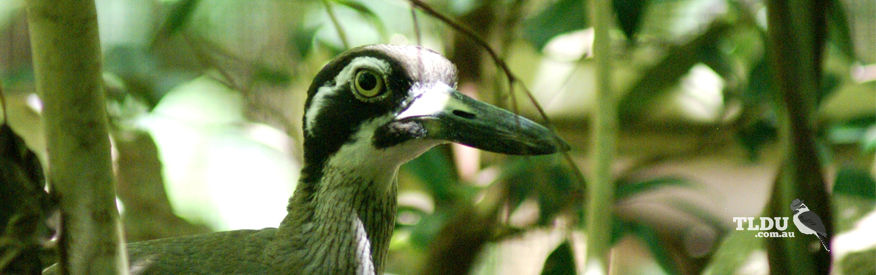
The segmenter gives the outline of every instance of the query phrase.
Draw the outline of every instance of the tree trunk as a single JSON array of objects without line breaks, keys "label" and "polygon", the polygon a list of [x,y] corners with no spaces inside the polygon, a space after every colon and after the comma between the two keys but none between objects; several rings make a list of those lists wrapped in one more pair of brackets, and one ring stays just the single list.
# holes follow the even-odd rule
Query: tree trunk
[{"label": "tree trunk", "polygon": [[124,274],[127,270],[118,212],[115,203],[115,194],[101,74],[101,57],[95,3],[90,0],[30,0],[27,4],[27,12],[33,57],[36,86],[43,103],[43,116],[47,145],[49,169],[48,175],[50,187],[60,201],[62,225],[59,248],[61,274]]}]

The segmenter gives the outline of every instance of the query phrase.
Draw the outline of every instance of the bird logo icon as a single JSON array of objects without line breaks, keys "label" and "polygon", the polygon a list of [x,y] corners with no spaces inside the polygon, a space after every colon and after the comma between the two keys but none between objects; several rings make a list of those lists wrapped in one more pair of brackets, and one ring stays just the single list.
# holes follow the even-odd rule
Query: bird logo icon
[{"label": "bird logo icon", "polygon": [[799,199],[794,199],[791,204],[790,208],[794,212],[793,219],[795,225],[801,233],[809,235],[815,235],[819,240],[826,251],[830,252],[827,243],[828,236],[824,225],[819,216],[815,213],[810,211],[808,207]]}]

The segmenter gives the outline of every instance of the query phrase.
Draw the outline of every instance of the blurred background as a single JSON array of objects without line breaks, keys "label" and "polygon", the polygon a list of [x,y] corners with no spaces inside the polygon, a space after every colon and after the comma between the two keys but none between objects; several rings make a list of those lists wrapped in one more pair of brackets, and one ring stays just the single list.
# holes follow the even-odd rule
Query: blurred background
[{"label": "blurred background", "polygon": [[[551,126],[573,146],[570,155],[577,169],[587,176],[590,118],[596,81],[591,49],[594,34],[586,0],[531,1],[513,0],[427,1],[430,5],[485,38],[520,80],[512,90],[500,68],[473,41],[425,13],[412,13],[410,2],[399,0],[374,1],[96,0],[119,200],[128,241],[234,229],[276,227],[282,219],[302,166],[301,119],[308,85],[323,64],[349,47],[373,43],[420,44],[444,54],[460,68],[460,91],[545,123],[520,85],[525,85],[550,119]],[[769,271],[762,241],[749,232],[735,230],[734,217],[760,217],[771,193],[781,157],[769,62],[765,57],[766,4],[757,0],[614,0],[617,22],[612,30],[613,86],[620,99],[615,208],[613,218],[611,272],[615,274],[765,274]],[[400,211],[390,250],[387,273],[414,274],[426,267],[442,247],[457,247],[456,256],[472,261],[473,274],[535,274],[582,262],[586,243],[585,210],[586,188],[562,156],[509,157],[458,146],[439,146],[403,167],[400,173]],[[836,0],[828,15],[829,31],[817,104],[817,144],[834,205],[833,260],[836,274],[871,274],[876,268],[876,156],[876,0]],[[0,79],[7,102],[8,122],[45,163],[45,146],[40,123],[41,102],[35,91],[23,0],[0,0]],[[814,244],[820,250],[815,237],[799,235]],[[492,210],[498,218],[485,221]]]}]

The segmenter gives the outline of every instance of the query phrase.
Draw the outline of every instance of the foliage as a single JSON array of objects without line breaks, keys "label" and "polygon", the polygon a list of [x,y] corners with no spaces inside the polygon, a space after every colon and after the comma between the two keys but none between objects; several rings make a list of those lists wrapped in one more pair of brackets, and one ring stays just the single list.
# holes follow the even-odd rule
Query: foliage
[{"label": "foliage", "polygon": [[[768,199],[782,159],[787,127],[776,75],[781,72],[765,20],[766,1],[699,0],[651,1],[611,1],[611,86],[617,99],[616,159],[613,163],[611,213],[587,213],[585,207],[590,191],[574,171],[591,165],[593,151],[586,150],[591,134],[597,63],[593,60],[591,0],[561,0],[553,1],[429,1],[423,3],[466,28],[464,18],[481,11],[493,15],[478,34],[500,60],[498,64],[461,59],[451,61],[481,64],[478,71],[461,71],[462,79],[480,79],[458,86],[484,99],[534,117],[542,107],[556,130],[574,147],[569,157],[507,157],[440,146],[401,167],[399,219],[389,257],[390,273],[418,273],[445,262],[457,263],[453,271],[495,271],[525,260],[503,257],[513,244],[546,231],[562,236],[543,243],[545,253],[527,253],[544,274],[571,274],[583,268],[576,248],[587,244],[573,235],[590,230],[584,222],[590,214],[610,217],[610,245],[627,254],[633,248],[648,256],[646,260],[614,260],[641,272],[729,274],[748,264],[763,263],[765,241],[732,229],[730,217],[766,215],[763,207],[787,211],[787,206]],[[311,78],[325,62],[349,46],[373,43],[420,43],[453,58],[468,37],[451,35],[461,30],[406,2],[346,0],[310,1],[128,1],[114,5],[98,2],[106,86],[113,138],[122,160],[139,160],[118,166],[117,175],[138,175],[130,181],[166,185],[167,193],[144,199],[119,192],[125,209],[159,209],[165,236],[195,232],[202,223],[217,229],[232,229],[221,211],[252,217],[249,227],[275,226],[282,207],[270,211],[249,206],[286,203],[300,168],[301,109]],[[874,209],[873,154],[876,150],[875,80],[856,77],[876,60],[859,26],[872,26],[876,19],[838,1],[825,1],[824,36],[813,35],[817,60],[803,69],[817,71],[814,88],[809,109],[815,156],[800,160],[827,169],[826,175],[834,175],[832,193],[823,200],[833,214],[834,236],[847,231]],[[0,78],[9,97],[23,103],[34,88],[31,61],[12,58],[0,62]],[[39,114],[20,102],[9,118],[38,155],[45,156],[39,137],[26,131],[39,128]],[[12,53],[29,52],[26,37],[16,36],[16,12],[0,13],[0,26],[13,34]],[[856,252],[834,262],[858,262],[870,252]],[[690,232],[699,226],[715,232],[712,238],[699,238]],[[540,107],[533,107],[522,94],[530,88]],[[149,133],[156,142],[126,142]],[[133,202],[142,200],[165,206],[141,208]],[[691,244],[709,246],[703,253],[691,253]],[[325,10],[329,4],[335,12],[336,25]],[[219,198],[246,198],[233,205]],[[703,71],[715,76],[715,82],[696,74]],[[198,207],[199,216],[179,210]],[[638,247],[618,246],[628,239]]]}]

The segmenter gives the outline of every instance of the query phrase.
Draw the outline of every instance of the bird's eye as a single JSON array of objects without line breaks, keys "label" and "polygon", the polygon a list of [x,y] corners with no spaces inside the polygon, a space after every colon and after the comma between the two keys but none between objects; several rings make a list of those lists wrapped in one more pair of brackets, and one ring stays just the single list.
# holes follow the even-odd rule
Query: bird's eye
[{"label": "bird's eye", "polygon": [[369,70],[363,70],[356,73],[354,84],[355,92],[360,96],[366,99],[375,97],[381,94],[384,90],[385,86],[382,78],[378,74],[373,71]]}]

